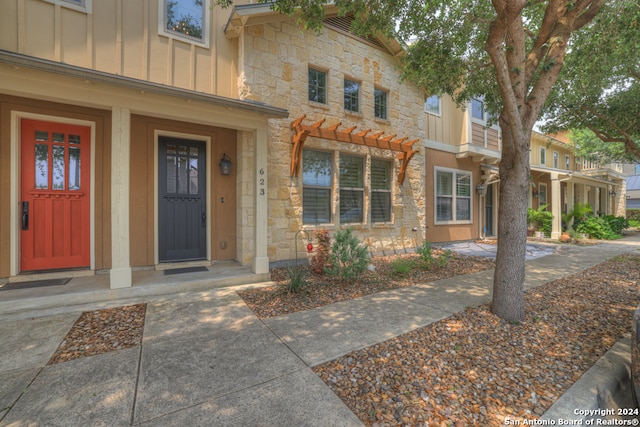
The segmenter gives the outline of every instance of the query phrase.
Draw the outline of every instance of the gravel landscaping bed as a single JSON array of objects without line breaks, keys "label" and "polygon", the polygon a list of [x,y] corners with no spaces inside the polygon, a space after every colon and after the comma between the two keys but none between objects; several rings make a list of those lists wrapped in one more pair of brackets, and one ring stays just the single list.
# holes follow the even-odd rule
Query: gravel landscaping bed
[{"label": "gravel landscaping bed", "polygon": [[[359,280],[352,283],[343,283],[336,277],[308,274],[307,284],[299,294],[290,293],[285,289],[289,278],[286,268],[271,269],[271,279],[277,285],[241,291],[237,292],[258,317],[262,319],[309,309],[341,301],[348,300],[388,290],[406,287],[419,283],[424,283],[455,276],[469,274],[495,267],[494,260],[485,257],[467,256],[451,253],[448,261],[445,266],[433,265],[429,270],[422,268],[414,269],[411,274],[396,274],[392,267],[394,261],[418,262],[419,256],[415,254],[385,256],[371,258],[371,264],[375,266],[375,271],[366,271]],[[436,261],[445,254],[442,250],[434,249],[433,254]]]},{"label": "gravel landscaping bed", "polygon": [[362,350],[353,352],[313,369],[365,424],[375,426],[391,425],[424,426],[505,426],[505,418],[522,421],[538,418],[586,371],[616,342],[629,331],[634,310],[640,301],[640,257],[627,255],[614,258],[578,274],[545,284],[526,293],[526,319],[520,324],[510,324],[492,315],[486,305],[468,309],[436,323]]},{"label": "gravel landscaping bed", "polygon": [[54,364],[79,358],[137,346],[141,344],[146,312],[146,304],[139,304],[114,308],[84,312],[80,316],[69,331],[47,364]]}]

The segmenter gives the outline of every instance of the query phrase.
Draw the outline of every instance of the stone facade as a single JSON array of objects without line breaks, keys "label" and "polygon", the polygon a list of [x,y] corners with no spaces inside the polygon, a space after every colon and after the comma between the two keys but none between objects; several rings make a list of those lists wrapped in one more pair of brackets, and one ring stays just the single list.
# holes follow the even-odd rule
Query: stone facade
[{"label": "stone facade", "polygon": [[[337,208],[339,200],[338,177],[333,177],[332,223],[315,226],[303,224],[302,205],[302,176],[290,177],[292,150],[292,132],[289,123],[305,113],[307,124],[326,118],[325,127],[341,122],[341,130],[356,125],[358,130],[372,129],[372,133],[382,132],[412,139],[422,138],[424,132],[423,95],[416,87],[399,82],[401,70],[397,59],[385,50],[348,35],[326,28],[319,36],[312,32],[304,32],[292,21],[246,26],[238,41],[238,89],[240,97],[288,109],[290,118],[270,121],[268,131],[268,256],[270,261],[295,259],[294,237],[299,230],[304,229],[311,233],[316,228],[327,228],[332,233],[346,225],[340,223]],[[420,151],[411,159],[403,186],[396,183],[400,164],[398,160],[393,161],[392,217],[390,222],[370,224],[366,218],[363,223],[351,224],[359,238],[367,242],[373,252],[403,251],[421,244],[425,229],[424,149],[420,140],[413,147]],[[367,180],[371,158],[397,159],[397,152],[310,137],[306,141],[304,147],[333,153],[333,171],[338,170],[340,152],[364,157],[366,166],[365,177],[364,206],[368,206],[370,189]],[[308,67],[327,72],[327,104],[319,104],[308,100]],[[360,113],[351,113],[344,110],[344,78],[360,82]],[[374,87],[388,91],[388,120],[382,120],[374,117]],[[299,241],[298,254],[304,254],[304,245]]]}]

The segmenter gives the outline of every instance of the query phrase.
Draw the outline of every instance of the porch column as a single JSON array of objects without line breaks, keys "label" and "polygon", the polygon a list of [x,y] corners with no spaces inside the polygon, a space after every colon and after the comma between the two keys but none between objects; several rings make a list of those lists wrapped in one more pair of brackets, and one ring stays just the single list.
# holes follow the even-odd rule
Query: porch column
[{"label": "porch column", "polygon": [[130,261],[129,207],[130,185],[130,113],[129,109],[115,106],[112,110],[111,189],[111,238],[112,264],[110,274],[110,289],[132,287],[132,272]]},{"label": "porch column", "polygon": [[[567,182],[566,192],[567,202],[567,212],[569,213],[573,211],[574,207],[574,183],[569,181],[570,182]],[[572,228],[573,222],[572,224],[572,220],[571,219],[567,225],[567,229]]]},{"label": "porch column", "polygon": [[561,217],[562,213],[561,186],[558,173],[550,173],[551,183],[551,201],[553,218],[552,223],[551,235],[551,239],[559,239],[561,235],[562,229],[562,221]]},{"label": "porch column", "polygon": [[269,273],[269,260],[267,252],[267,234],[268,203],[267,190],[268,186],[267,159],[267,129],[259,129],[256,131],[255,154],[255,211],[254,215],[255,221],[255,255],[253,260],[252,269],[255,274]]}]

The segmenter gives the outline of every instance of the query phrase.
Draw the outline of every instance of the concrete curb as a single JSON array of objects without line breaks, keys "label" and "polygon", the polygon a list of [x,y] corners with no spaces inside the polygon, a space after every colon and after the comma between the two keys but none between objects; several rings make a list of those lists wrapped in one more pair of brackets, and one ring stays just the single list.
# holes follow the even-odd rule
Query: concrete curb
[{"label": "concrete curb", "polygon": [[582,425],[586,425],[587,420],[600,420],[627,419],[618,416],[618,408],[635,408],[631,397],[630,380],[630,338],[628,335],[620,340],[585,373],[545,412],[539,421],[546,421],[553,425],[560,425],[560,420],[576,421]]}]

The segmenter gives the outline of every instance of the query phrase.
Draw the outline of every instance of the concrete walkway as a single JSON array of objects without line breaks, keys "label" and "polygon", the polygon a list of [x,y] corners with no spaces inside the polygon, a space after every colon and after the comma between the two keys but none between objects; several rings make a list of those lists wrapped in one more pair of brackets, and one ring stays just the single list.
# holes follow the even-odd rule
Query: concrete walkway
[{"label": "concrete walkway", "polygon": [[[15,313],[0,319],[0,426],[124,426],[128,425],[171,426],[353,426],[362,424],[332,391],[311,371],[311,367],[345,354],[428,324],[471,306],[491,301],[492,270],[478,273],[386,292],[263,321],[258,320],[231,288],[145,298],[148,305],[142,346],[52,365],[45,365],[80,313],[76,307],[66,307],[53,316],[35,317],[37,311]],[[526,286],[531,287],[580,271],[621,253],[637,251],[640,246],[640,235],[593,246],[568,247],[548,256],[528,261]]]}]

